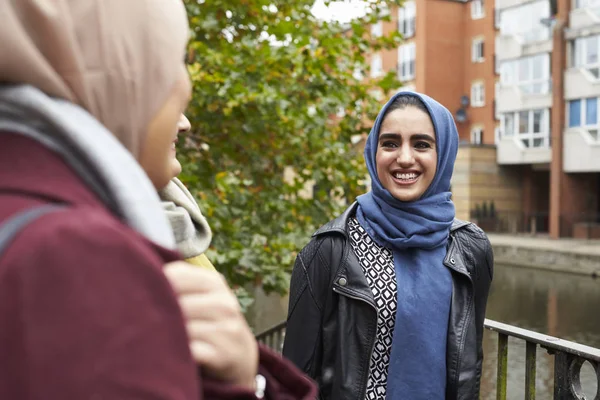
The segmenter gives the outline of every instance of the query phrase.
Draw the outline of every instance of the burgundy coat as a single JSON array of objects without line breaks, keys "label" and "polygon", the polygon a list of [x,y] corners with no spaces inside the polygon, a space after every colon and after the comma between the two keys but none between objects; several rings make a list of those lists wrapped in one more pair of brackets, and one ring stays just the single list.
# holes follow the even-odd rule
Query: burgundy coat
[{"label": "burgundy coat", "polygon": [[[183,318],[175,295],[161,270],[165,263],[180,259],[178,254],[155,245],[116,219],[58,156],[35,142],[20,136],[0,132],[0,224],[14,213],[34,206],[52,202],[67,203],[67,210],[43,216],[25,228],[0,257],[0,399],[29,400],[88,400],[167,399],[172,400],[211,399],[255,399],[253,392],[202,377],[191,356]],[[270,351],[261,348],[261,373],[267,377],[267,399],[315,399],[316,393],[313,384],[289,363]]]}]

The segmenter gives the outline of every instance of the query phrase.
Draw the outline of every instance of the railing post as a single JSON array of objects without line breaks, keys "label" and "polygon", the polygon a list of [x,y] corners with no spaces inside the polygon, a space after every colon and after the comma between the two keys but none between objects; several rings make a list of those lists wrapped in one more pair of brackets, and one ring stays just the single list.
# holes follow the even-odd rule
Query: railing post
[{"label": "railing post", "polygon": [[554,362],[554,400],[570,400],[574,399],[571,393],[570,386],[571,388],[571,381],[569,368],[570,360],[569,354],[559,351],[555,353]]},{"label": "railing post", "polygon": [[497,400],[506,400],[507,396],[507,373],[508,351],[508,335],[502,333],[498,333],[498,350],[497,373],[497,385],[496,389],[497,393]]},{"label": "railing post", "polygon": [[536,343],[530,342],[526,342],[526,366],[525,389],[525,400],[535,400],[536,394],[536,351],[537,347]]}]

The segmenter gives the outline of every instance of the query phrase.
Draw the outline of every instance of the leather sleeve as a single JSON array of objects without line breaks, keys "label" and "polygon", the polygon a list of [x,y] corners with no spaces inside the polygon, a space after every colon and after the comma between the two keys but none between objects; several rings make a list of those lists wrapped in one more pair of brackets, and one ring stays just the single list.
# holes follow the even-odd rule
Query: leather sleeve
[{"label": "leather sleeve", "polygon": [[323,258],[318,255],[322,242],[318,239],[313,239],[299,254],[296,259],[291,278],[287,326],[283,350],[283,355],[290,360],[299,368],[315,380],[318,380],[318,360],[322,351],[321,346],[322,315],[324,304],[324,292],[323,287],[327,287],[327,278],[321,273],[330,267],[319,261]]},{"label": "leather sleeve", "polygon": [[483,251],[475,255],[477,261],[478,267],[476,285],[475,301],[477,324],[477,344],[478,348],[477,367],[477,373],[478,379],[477,386],[479,394],[480,380],[482,375],[483,357],[483,345],[484,323],[488,297],[493,276],[494,260],[492,245],[486,235],[481,231],[483,242],[484,242]]}]

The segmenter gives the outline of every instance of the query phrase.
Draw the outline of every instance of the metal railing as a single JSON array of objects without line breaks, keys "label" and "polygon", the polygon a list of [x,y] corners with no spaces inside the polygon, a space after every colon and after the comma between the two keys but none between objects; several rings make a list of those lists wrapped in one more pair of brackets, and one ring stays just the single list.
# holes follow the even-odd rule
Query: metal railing
[{"label": "metal railing", "polygon": [[532,234],[547,233],[549,230],[549,213],[545,212],[529,213],[506,211],[494,211],[493,215],[484,215],[478,216],[475,212],[471,212],[470,220],[475,223],[486,232],[491,233],[507,233],[514,234],[523,233]]},{"label": "metal railing", "polygon": [[[507,400],[508,338],[511,337],[526,341],[525,400],[536,400],[536,357],[538,347],[545,349],[549,354],[554,356],[554,400],[592,400],[583,393],[580,378],[581,369],[586,360],[595,369],[597,383],[597,391],[594,400],[600,400],[600,349],[598,349],[523,329],[510,325],[486,319],[484,324],[485,328],[498,334],[498,351],[496,393],[497,400]],[[285,335],[286,323],[283,322],[257,335],[257,340],[276,351],[281,352]]]},{"label": "metal railing", "polygon": [[282,352],[286,328],[286,320],[280,323],[257,335],[256,338],[259,342],[280,353]]}]

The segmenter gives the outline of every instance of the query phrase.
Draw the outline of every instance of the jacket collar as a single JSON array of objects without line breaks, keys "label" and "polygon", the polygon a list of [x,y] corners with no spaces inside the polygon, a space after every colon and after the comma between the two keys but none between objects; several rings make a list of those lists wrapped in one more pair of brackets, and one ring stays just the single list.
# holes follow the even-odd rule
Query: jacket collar
[{"label": "jacket collar", "polygon": [[[333,220],[327,223],[317,230],[312,236],[315,237],[324,234],[336,232],[347,236],[347,231],[348,221],[356,212],[356,208],[358,207],[358,203],[354,202],[351,206],[346,209],[342,214]],[[451,229],[451,233],[472,223],[457,219],[454,219]]]}]

